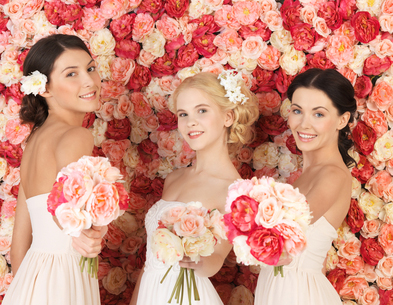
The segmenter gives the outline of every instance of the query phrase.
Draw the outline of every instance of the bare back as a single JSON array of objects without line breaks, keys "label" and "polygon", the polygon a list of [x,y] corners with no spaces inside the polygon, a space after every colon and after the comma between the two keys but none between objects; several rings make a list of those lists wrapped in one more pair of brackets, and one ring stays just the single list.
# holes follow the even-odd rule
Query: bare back
[{"label": "bare back", "polygon": [[[72,126],[60,121],[52,120],[48,119],[44,124],[44,125],[36,130],[32,135],[29,140],[24,151],[21,166],[21,182],[26,198],[29,198],[41,194],[50,192],[55,181],[57,174],[61,168],[59,168],[59,161],[57,155],[57,151],[61,142],[67,134],[80,132],[82,137],[86,137],[87,130],[81,127]],[[79,145],[80,141],[77,137],[74,142],[75,146]],[[71,146],[66,149],[78,151],[77,147],[72,147],[72,144]]]}]

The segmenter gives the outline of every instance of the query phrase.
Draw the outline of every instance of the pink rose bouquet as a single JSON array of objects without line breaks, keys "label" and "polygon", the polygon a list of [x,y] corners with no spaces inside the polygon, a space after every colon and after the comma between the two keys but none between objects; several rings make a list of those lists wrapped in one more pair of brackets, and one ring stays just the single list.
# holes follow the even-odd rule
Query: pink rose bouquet
[{"label": "pink rose bouquet", "polygon": [[[276,182],[272,177],[265,177],[259,178],[253,177],[252,179],[236,181],[229,187],[225,209],[224,222],[229,240],[234,246],[234,251],[237,257],[237,262],[247,265],[276,265],[280,258],[296,257],[305,249],[306,243],[305,233],[312,217],[305,196],[289,184]],[[281,266],[275,268],[275,276],[280,272],[283,277],[283,270]]]},{"label": "pink rose bouquet", "polygon": [[[78,237],[83,229],[88,229],[94,225],[99,226],[107,225],[124,213],[128,206],[128,195],[122,184],[118,182],[122,177],[120,170],[112,166],[107,158],[84,156],[76,162],[71,163],[60,171],[47,200],[47,208],[50,213],[56,217],[64,232],[69,235]],[[97,278],[98,262],[97,258],[89,258],[81,257],[81,271],[83,271],[86,260],[88,261],[88,273]]]},{"label": "pink rose bouquet", "polygon": [[[226,239],[223,221],[223,215],[216,209],[210,211],[203,207],[200,202],[191,202],[186,205],[179,205],[165,210],[162,215],[157,229],[153,234],[151,247],[155,257],[166,265],[170,266],[168,270],[161,281],[162,283],[174,264],[182,260],[184,256],[190,257],[192,261],[198,262],[201,256],[210,256],[214,251],[214,246],[223,239]],[[171,303],[173,297],[182,304],[184,289],[184,280],[186,280],[189,304],[191,300],[192,289],[194,292],[194,300],[199,301],[199,296],[193,269],[181,268],[179,275],[168,303]]]}]

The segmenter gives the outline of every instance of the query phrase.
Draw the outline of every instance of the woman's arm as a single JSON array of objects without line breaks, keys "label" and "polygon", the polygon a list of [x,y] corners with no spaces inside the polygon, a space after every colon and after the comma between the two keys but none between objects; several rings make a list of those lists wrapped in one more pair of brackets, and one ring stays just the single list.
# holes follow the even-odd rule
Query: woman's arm
[{"label": "woman's arm", "polygon": [[11,248],[10,253],[13,273],[14,277],[22,261],[32,242],[32,230],[29,212],[27,207],[25,195],[23,189],[22,184],[20,184],[17,201],[15,216],[15,221],[13,231]]},{"label": "woman's arm", "polygon": [[204,257],[200,256],[200,261],[197,263],[193,262],[188,256],[178,263],[181,267],[194,269],[197,276],[202,277],[210,277],[216,274],[221,268],[224,262],[232,247],[232,246],[227,240],[222,240],[220,244],[217,244],[214,248],[214,252],[209,256]]},{"label": "woman's arm", "polygon": [[138,296],[140,283],[141,281],[142,276],[144,272],[144,266],[143,266],[137,280],[132,296],[131,300],[129,305],[136,305],[137,303]]}]

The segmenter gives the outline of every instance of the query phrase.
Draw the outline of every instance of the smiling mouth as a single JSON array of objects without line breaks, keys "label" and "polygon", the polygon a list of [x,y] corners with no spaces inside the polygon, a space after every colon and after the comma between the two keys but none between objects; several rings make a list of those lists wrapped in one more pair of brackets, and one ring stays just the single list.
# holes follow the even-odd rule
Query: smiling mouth
[{"label": "smiling mouth", "polygon": [[298,132],[298,136],[301,138],[306,139],[312,139],[318,136],[316,135],[312,135],[302,134]]},{"label": "smiling mouth", "polygon": [[95,92],[93,92],[85,95],[81,95],[80,98],[89,98],[94,96],[95,94]]},{"label": "smiling mouth", "polygon": [[204,132],[199,132],[201,131],[197,132],[191,132],[190,131],[189,136],[196,136],[201,134]]}]

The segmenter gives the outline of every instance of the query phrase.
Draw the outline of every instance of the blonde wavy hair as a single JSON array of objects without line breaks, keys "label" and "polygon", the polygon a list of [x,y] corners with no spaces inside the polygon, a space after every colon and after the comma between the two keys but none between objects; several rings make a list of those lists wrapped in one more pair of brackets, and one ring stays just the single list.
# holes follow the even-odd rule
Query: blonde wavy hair
[{"label": "blonde wavy hair", "polygon": [[186,78],[177,88],[173,94],[173,99],[175,106],[177,103],[177,99],[180,93],[185,90],[190,88],[197,89],[204,93],[208,98],[219,106],[223,112],[229,111],[233,111],[234,115],[234,122],[228,129],[228,144],[241,144],[245,145],[250,143],[254,140],[255,134],[254,128],[252,126],[259,116],[259,112],[256,95],[249,90],[243,81],[240,81],[239,85],[241,88],[241,92],[249,99],[242,105],[232,103],[226,96],[225,98],[226,91],[215,74],[207,72],[202,72],[191,77]]}]

